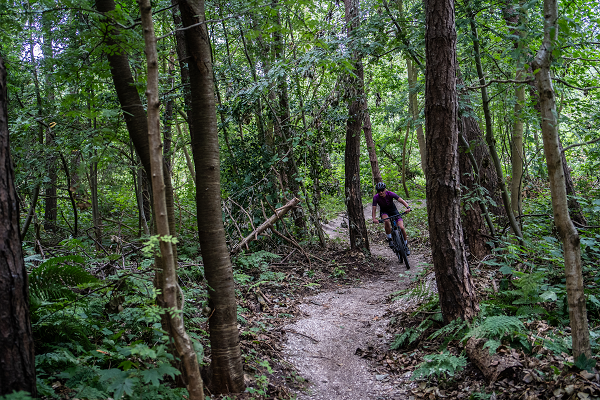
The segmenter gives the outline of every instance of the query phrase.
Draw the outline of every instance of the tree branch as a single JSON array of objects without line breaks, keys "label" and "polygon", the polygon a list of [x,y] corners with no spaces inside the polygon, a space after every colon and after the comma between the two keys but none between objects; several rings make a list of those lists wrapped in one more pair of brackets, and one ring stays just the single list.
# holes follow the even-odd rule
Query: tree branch
[{"label": "tree branch", "polygon": [[563,154],[566,150],[568,150],[572,148],[578,147],[594,143],[600,141],[600,138],[596,138],[582,143],[579,143],[573,144],[563,148],[562,150]]},{"label": "tree branch", "polygon": [[524,80],[522,80],[506,79],[508,80],[491,80],[486,83],[486,84],[478,86],[466,86],[465,89],[470,90],[479,90],[487,87],[494,83],[508,83],[523,84],[527,84],[532,82],[535,80],[532,78]]},{"label": "tree branch", "polygon": [[600,86],[584,87],[579,87],[572,85],[561,79],[557,77],[552,78],[556,81],[561,83],[571,88],[582,91],[583,91],[585,95],[589,90],[600,89]]}]

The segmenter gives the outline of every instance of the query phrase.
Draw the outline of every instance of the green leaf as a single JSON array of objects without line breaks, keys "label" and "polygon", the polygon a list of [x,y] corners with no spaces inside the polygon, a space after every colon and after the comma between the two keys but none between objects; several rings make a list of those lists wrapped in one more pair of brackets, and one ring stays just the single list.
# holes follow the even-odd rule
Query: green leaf
[{"label": "green leaf", "polygon": [[575,362],[575,366],[581,370],[585,370],[591,373],[593,372],[593,368],[594,368],[596,364],[596,360],[592,359],[588,359],[585,355],[585,354],[581,353],[577,358]]},{"label": "green leaf", "polygon": [[508,265],[504,265],[499,269],[499,273],[500,272],[505,275],[509,275],[513,274],[513,270],[512,267]]}]

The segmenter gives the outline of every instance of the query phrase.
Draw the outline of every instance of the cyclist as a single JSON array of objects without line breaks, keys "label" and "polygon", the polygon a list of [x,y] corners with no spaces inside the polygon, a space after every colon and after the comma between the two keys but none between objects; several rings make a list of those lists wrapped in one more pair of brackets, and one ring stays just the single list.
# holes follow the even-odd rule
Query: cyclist
[{"label": "cyclist", "polygon": [[[380,208],[380,217],[381,219],[389,217],[391,215],[397,215],[399,213],[394,203],[394,199],[405,206],[409,213],[411,210],[410,206],[401,198],[395,193],[387,190],[385,183],[380,182],[375,185],[377,193],[373,198],[372,209],[372,215],[373,223],[377,224],[376,214],[377,204]],[[408,248],[407,241],[408,237],[404,225],[402,218],[398,216],[397,223],[404,237],[407,250],[407,255],[410,255],[410,251]],[[393,248],[393,241],[391,233],[391,223],[389,219],[385,221],[385,231],[387,235],[389,246]]]}]

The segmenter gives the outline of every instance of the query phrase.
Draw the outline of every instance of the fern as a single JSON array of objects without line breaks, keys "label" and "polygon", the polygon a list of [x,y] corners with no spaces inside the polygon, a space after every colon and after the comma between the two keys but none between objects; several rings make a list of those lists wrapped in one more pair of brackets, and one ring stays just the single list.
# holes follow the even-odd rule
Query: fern
[{"label": "fern", "polygon": [[395,350],[400,348],[409,346],[418,340],[421,336],[434,322],[429,319],[425,319],[418,327],[406,328],[402,334],[397,334],[394,340],[390,346],[390,349]]},{"label": "fern", "polygon": [[55,301],[62,298],[73,299],[77,296],[71,289],[80,285],[97,283],[98,279],[85,270],[81,265],[86,262],[82,257],[75,255],[70,256],[56,257],[48,260],[32,271],[29,277],[29,289],[34,309],[45,301]]},{"label": "fern", "polygon": [[499,339],[508,334],[521,333],[526,329],[523,324],[517,317],[509,316],[492,316],[484,319],[481,324],[470,330],[465,337],[465,340],[471,337],[478,338]]},{"label": "fern", "polygon": [[425,362],[419,364],[413,373],[411,379],[416,380],[431,376],[453,376],[456,372],[461,370],[466,366],[467,362],[466,357],[462,356],[456,357],[447,352],[442,352],[444,353],[425,356]]}]

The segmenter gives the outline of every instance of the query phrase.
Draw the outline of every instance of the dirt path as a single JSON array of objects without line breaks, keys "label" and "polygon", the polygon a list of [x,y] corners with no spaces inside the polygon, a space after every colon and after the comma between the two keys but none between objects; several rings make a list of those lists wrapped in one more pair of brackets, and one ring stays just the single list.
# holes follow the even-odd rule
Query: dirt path
[{"label": "dirt path", "polygon": [[[391,339],[386,333],[387,320],[381,318],[387,310],[386,297],[391,293],[406,287],[410,279],[409,274],[413,274],[420,269],[419,265],[425,259],[417,253],[408,257],[412,269],[407,273],[405,266],[400,265],[394,253],[387,245],[371,242],[372,255],[383,257],[390,263],[388,273],[371,281],[362,282],[358,287],[341,287],[336,290],[325,291],[314,296],[305,298],[300,309],[307,317],[285,327],[287,338],[285,345],[285,353],[287,360],[295,366],[301,376],[309,380],[310,386],[307,392],[298,394],[299,399],[323,400],[344,399],[396,399],[405,398],[398,393],[396,382],[400,383],[401,377],[391,377],[383,373],[379,374],[370,370],[367,361],[355,354],[357,348],[363,349],[383,343],[390,343]],[[324,227],[326,233],[333,237],[346,235],[347,229],[339,227],[344,219],[340,216]],[[370,222],[371,210],[369,206],[365,210],[365,215]]]}]

